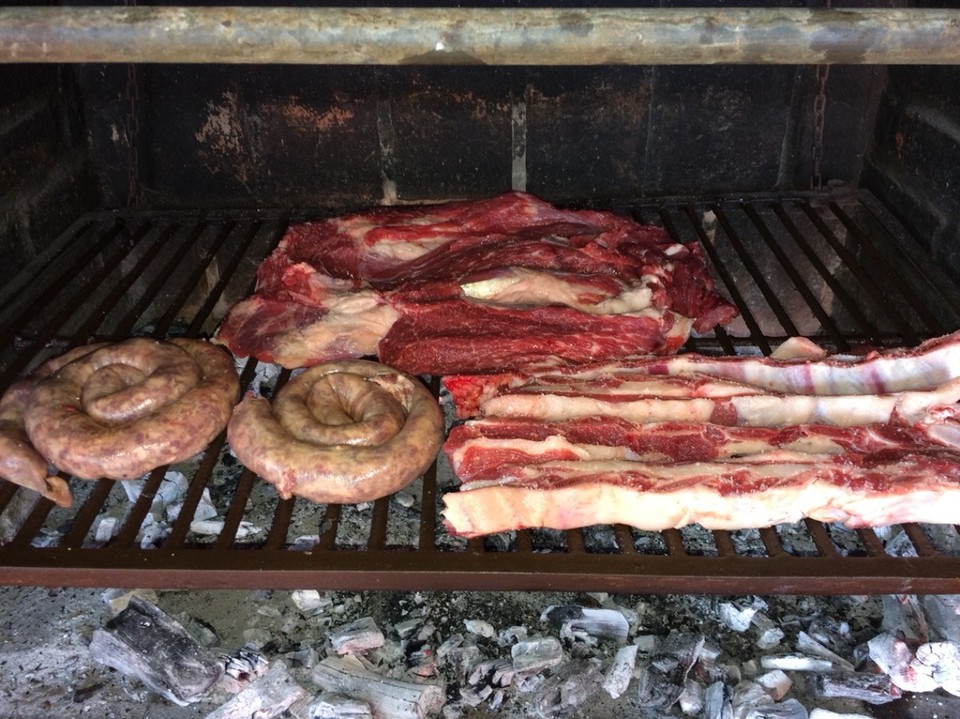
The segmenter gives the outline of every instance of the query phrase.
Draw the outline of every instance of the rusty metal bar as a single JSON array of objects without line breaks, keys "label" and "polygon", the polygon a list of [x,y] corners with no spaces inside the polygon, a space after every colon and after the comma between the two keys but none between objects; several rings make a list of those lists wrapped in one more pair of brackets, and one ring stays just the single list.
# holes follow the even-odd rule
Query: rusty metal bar
[{"label": "rusty metal bar", "polygon": [[796,8],[388,8],[134,7],[14,7],[0,10],[0,62],[259,63],[362,65],[454,64],[493,65],[708,64],[960,64],[960,11],[936,9],[859,9],[815,10]]}]

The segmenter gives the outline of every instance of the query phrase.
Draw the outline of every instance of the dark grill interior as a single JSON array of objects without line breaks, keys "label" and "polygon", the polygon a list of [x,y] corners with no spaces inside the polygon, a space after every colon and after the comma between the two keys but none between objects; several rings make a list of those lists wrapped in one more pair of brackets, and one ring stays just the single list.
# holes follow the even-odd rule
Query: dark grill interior
[{"label": "dark grill interior", "polygon": [[[162,489],[166,467],[153,471],[132,503],[120,482],[71,480],[75,506],[64,510],[43,499],[28,512],[0,550],[0,577],[8,584],[238,588],[525,589],[669,592],[842,594],[956,591],[960,567],[956,527],[905,526],[912,546],[889,550],[884,533],[809,522],[761,530],[708,532],[697,527],[655,534],[618,526],[559,532],[534,530],[466,542],[449,536],[439,523],[440,496],[455,485],[442,459],[406,492],[364,506],[317,506],[299,499],[278,502],[274,489],[235,462],[221,436],[198,461],[179,466],[189,484],[184,505],[169,534],[142,543],[152,499]],[[707,353],[770,353],[784,337],[798,334],[815,338],[833,351],[853,351],[866,346],[912,344],[960,326],[960,288],[922,251],[920,242],[881,200],[867,191],[832,191],[671,199],[610,208],[665,226],[677,239],[702,242],[719,284],[740,309],[742,317],[717,334],[690,340],[689,349]],[[300,214],[233,211],[181,212],[107,211],[84,214],[3,288],[0,298],[0,386],[6,386],[45,358],[78,344],[139,334],[154,336],[209,336],[231,304],[252,290],[256,266]],[[224,529],[212,535],[192,532],[189,520],[207,490],[219,510]],[[242,386],[275,387],[290,375],[251,360],[240,364]],[[119,518],[119,534],[106,544],[95,540],[96,522],[105,515]],[[13,511],[16,486],[0,485],[0,508]],[[426,378],[438,392],[438,378]]]}]

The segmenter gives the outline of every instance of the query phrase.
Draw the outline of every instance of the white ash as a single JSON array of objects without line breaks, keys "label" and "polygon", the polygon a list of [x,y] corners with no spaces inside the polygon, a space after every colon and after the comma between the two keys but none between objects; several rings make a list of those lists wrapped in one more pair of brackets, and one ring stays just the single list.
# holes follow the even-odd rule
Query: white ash
[{"label": "white ash", "polygon": [[[642,716],[660,718],[690,716],[723,719],[775,717],[792,719],[816,708],[872,717],[871,701],[883,692],[865,680],[879,669],[869,656],[856,653],[881,632],[883,598],[765,597],[747,632],[735,632],[720,619],[720,604],[752,604],[756,599],[529,593],[480,593],[300,592],[160,592],[155,599],[193,634],[224,655],[234,654],[250,635],[259,638],[259,654],[271,664],[282,660],[288,673],[309,695],[288,709],[288,716],[307,719],[311,704],[330,695],[310,678],[325,661],[338,657],[330,639],[339,628],[370,617],[386,639],[381,647],[356,650],[354,669],[407,687],[436,682],[446,685],[442,708],[432,715],[476,719],[565,715],[599,717],[639,716],[641,672],[653,672],[677,698],[668,706],[644,708]],[[143,702],[150,704],[150,717],[204,717],[232,698],[225,686],[218,686],[191,708],[174,707],[134,681],[100,673],[63,683],[77,688],[83,710],[107,717],[126,700],[136,707],[132,716],[143,716]],[[577,636],[562,638],[560,628],[543,618],[549,607],[609,608],[615,604],[634,614],[624,645],[606,639],[592,644]],[[828,693],[862,692],[861,697],[817,695],[819,673],[760,667],[784,654],[794,655],[796,662],[826,661],[830,664]],[[905,661],[918,661],[942,679],[949,668],[940,661],[950,652],[932,645],[918,654],[920,645],[911,645]],[[755,639],[767,620],[780,627],[786,635],[780,647],[761,649]],[[469,633],[466,620],[486,621],[494,629],[493,636]],[[90,627],[106,621],[108,609],[83,609]],[[361,710],[370,702],[356,695],[340,698]],[[198,634],[191,629],[191,615],[211,629]],[[827,649],[844,662],[818,657],[816,645]],[[80,665],[86,660],[81,634],[77,639]],[[535,650],[527,653],[523,643],[534,641]],[[932,637],[938,623],[927,617]],[[109,700],[101,712],[89,709]],[[683,656],[693,663],[685,674]],[[45,680],[53,688],[61,679]]]}]

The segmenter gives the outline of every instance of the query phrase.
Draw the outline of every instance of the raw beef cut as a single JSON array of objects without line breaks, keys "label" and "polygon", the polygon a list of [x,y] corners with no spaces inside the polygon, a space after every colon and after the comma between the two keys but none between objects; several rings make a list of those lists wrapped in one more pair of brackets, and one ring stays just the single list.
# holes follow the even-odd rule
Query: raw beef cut
[{"label": "raw beef cut", "polygon": [[216,339],[238,354],[297,368],[329,359],[377,354],[384,362],[413,373],[488,372],[550,362],[558,365],[675,352],[693,331],[704,332],[735,317],[736,309],[715,291],[699,245],[676,243],[664,231],[611,213],[560,209],[524,193],[511,192],[488,200],[452,203],[419,209],[385,209],[292,226],[274,252],[258,268],[256,294],[234,306],[218,330]]},{"label": "raw beef cut", "polygon": [[696,522],[713,529],[761,527],[805,517],[857,527],[914,521],[957,523],[960,516],[960,332],[912,348],[875,352],[859,357],[826,357],[814,360],[686,355],[586,366],[443,378],[459,415],[481,417],[453,427],[444,449],[462,488],[444,495],[444,519],[451,532],[471,536],[526,527],[569,528],[601,523],[622,523],[652,531]]}]

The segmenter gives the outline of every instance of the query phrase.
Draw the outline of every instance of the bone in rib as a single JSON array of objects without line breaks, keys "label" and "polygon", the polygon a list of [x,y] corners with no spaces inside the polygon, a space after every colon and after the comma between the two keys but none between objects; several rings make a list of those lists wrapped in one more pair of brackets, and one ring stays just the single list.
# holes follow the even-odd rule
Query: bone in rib
[{"label": "bone in rib", "polygon": [[624,523],[652,531],[696,522],[713,529],[760,527],[807,517],[856,527],[915,521],[946,523],[957,521],[955,507],[960,505],[959,397],[959,333],[930,341],[914,349],[885,351],[857,358],[832,357],[817,361],[746,358],[711,358],[695,355],[520,374],[454,376],[443,379],[461,415],[482,417],[453,428],[444,449],[461,483],[461,491],[444,494],[444,519],[453,532],[470,536],[539,525],[561,529],[600,523]]}]

